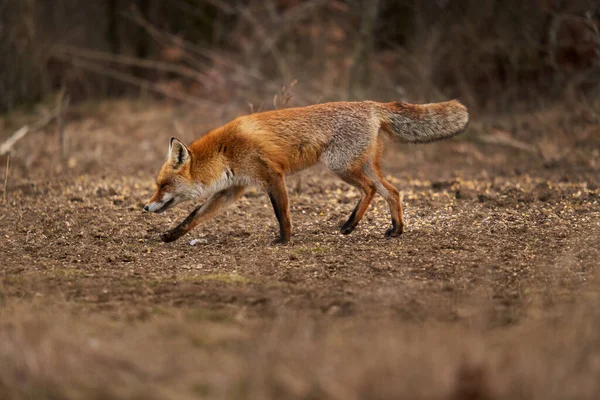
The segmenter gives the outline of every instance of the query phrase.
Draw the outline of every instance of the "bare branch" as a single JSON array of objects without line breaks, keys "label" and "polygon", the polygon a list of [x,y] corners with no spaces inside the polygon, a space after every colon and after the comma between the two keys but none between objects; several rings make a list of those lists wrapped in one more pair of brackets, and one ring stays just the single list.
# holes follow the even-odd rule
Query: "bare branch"
[{"label": "bare branch", "polygon": [[165,31],[160,30],[153,25],[140,14],[134,6],[131,13],[128,17],[131,21],[139,26],[143,29],[161,46],[169,46],[173,45],[178,46],[187,52],[185,59],[193,65],[197,65],[200,68],[207,66],[200,63],[198,58],[192,56],[197,56],[208,60],[222,68],[233,70],[250,78],[260,80],[264,80],[263,76],[247,71],[246,66],[239,63],[235,62],[233,58],[228,58],[227,61],[222,60],[214,51],[197,45],[185,40],[178,36]]},{"label": "bare branch", "polygon": [[166,72],[170,72],[178,74],[181,76],[191,78],[205,85],[211,80],[205,75],[191,68],[170,63],[152,60],[148,60],[124,55],[79,48],[71,46],[58,45],[54,50],[68,56],[88,59],[98,61],[114,62],[119,64],[135,66]]},{"label": "bare branch", "polygon": [[215,104],[207,101],[201,100],[197,98],[175,90],[168,90],[157,84],[111,68],[100,66],[91,62],[80,59],[75,59],[75,60],[65,57],[65,61],[69,61],[76,67],[93,72],[145,89],[151,90],[170,98],[188,103],[193,105],[211,108],[217,108]]}]

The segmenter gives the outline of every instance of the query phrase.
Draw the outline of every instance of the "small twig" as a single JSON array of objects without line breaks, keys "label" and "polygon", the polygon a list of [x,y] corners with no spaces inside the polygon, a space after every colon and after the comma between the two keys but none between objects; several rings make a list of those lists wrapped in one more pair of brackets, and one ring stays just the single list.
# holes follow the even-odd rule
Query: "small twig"
[{"label": "small twig", "polygon": [[35,131],[41,129],[53,120],[58,114],[60,107],[57,107],[51,112],[47,114],[42,118],[36,122],[31,125],[26,125],[22,127],[18,130],[5,141],[0,147],[0,157],[8,153],[16,143],[24,137],[30,132]]},{"label": "small twig", "polygon": [[58,129],[60,145],[61,149],[61,155],[63,159],[66,159],[68,154],[68,137],[65,128],[66,115],[67,113],[70,101],[70,97],[67,95],[64,99],[62,103],[61,109],[59,114],[58,123],[57,129]]},{"label": "small twig", "polygon": [[21,139],[29,132],[30,129],[27,125],[22,127],[18,130],[5,141],[0,148],[0,156],[4,155],[9,152],[16,142],[17,142]]},{"label": "small twig", "polygon": [[7,161],[5,174],[4,187],[3,200],[5,204],[7,201],[7,187],[9,172],[10,159],[10,155],[7,156]]},{"label": "small twig", "polygon": [[286,108],[293,96],[292,90],[298,82],[297,80],[293,80],[288,88],[283,84],[280,91],[274,95],[273,100],[273,105],[275,109],[279,109],[280,106]]},{"label": "small twig", "polygon": [[511,134],[505,131],[498,130],[494,130],[493,134],[488,134],[480,137],[481,142],[488,144],[497,145],[502,145],[506,146],[523,151],[531,153],[539,153],[538,149],[534,146],[514,138],[513,138]]}]

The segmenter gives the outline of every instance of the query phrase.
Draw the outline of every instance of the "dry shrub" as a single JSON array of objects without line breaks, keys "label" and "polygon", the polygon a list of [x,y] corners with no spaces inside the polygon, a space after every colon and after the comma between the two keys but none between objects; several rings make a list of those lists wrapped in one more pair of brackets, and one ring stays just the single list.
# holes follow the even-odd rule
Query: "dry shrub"
[{"label": "dry shrub", "polygon": [[[4,318],[0,328],[0,397],[5,400],[29,399],[149,399],[156,398],[148,383],[148,373],[143,363],[138,364],[140,360],[128,360],[118,353],[118,347],[112,346],[102,347],[88,330],[94,327],[93,322],[89,321],[82,330],[81,324],[63,314],[48,315],[27,310],[28,315],[18,318]],[[26,310],[21,308],[13,311],[19,315]]]},{"label": "dry shrub", "polygon": [[67,314],[64,310],[44,311],[27,306],[3,310],[0,332],[0,397],[4,399],[145,399],[160,398],[183,399],[193,398],[236,399],[430,399],[594,399],[600,390],[600,335],[597,330],[600,315],[593,305],[599,299],[595,293],[582,296],[577,307],[563,307],[560,317],[539,319],[531,318],[517,326],[497,329],[431,322],[402,324],[378,319],[354,320],[322,318],[284,313],[273,321],[217,322],[195,318],[199,313],[180,313],[173,317],[161,317],[135,325]]}]

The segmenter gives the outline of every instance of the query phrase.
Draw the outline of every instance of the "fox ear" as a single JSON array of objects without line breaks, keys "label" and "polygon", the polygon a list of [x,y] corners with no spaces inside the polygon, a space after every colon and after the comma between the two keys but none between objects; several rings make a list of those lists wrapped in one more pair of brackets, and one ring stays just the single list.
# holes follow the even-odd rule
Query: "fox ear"
[{"label": "fox ear", "polygon": [[174,167],[178,167],[184,165],[190,161],[190,153],[188,149],[183,142],[173,137],[170,138],[168,159]]}]

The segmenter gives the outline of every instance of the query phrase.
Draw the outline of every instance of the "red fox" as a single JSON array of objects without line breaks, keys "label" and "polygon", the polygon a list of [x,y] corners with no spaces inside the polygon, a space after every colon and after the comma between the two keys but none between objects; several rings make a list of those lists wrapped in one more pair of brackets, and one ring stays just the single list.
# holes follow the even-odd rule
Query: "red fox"
[{"label": "red fox", "polygon": [[384,197],[389,206],[392,225],[385,233],[385,237],[397,237],[403,233],[404,223],[399,193],[383,176],[381,169],[382,142],[379,132],[384,132],[401,142],[424,143],[452,137],[465,129],[469,119],[468,111],[460,102],[453,100],[448,102],[418,105],[399,102],[381,103],[371,101],[355,102],[336,102],[257,113],[239,117],[224,126],[214,129],[188,146],[174,138],[170,139],[168,157],[156,179],[157,190],[143,210],[160,213],[186,200],[194,200],[205,194],[210,195],[206,202],[197,208],[178,226],[160,236],[164,242],[170,242],[179,238],[240,197],[248,185],[256,185],[266,189],[279,224],[279,236],[273,243],[285,244],[290,240],[291,226],[288,196],[284,179],[285,175],[313,165],[320,161],[344,181],[360,190],[361,198],[348,219],[341,228],[341,234],[349,234],[356,228],[377,192]]}]

